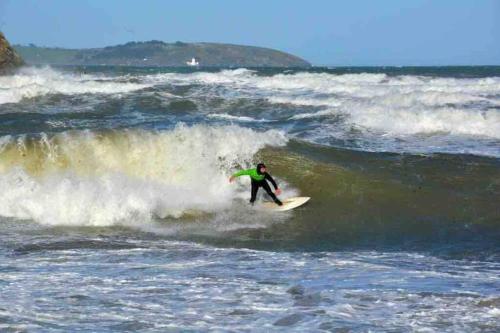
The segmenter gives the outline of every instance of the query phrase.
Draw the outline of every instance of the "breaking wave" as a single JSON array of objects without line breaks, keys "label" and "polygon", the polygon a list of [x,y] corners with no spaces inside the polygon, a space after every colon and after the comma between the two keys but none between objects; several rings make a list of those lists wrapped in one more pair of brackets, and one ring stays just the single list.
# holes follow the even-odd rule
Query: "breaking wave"
[{"label": "breaking wave", "polygon": [[233,197],[238,195],[238,186],[228,186],[227,178],[234,168],[253,165],[254,154],[266,145],[281,146],[288,141],[280,131],[259,132],[235,126],[215,127],[178,125],[173,131],[159,132],[132,130],[104,132],[83,131],[62,133],[51,136],[44,134],[37,138],[19,137],[2,137],[0,149],[0,215],[24,219],[31,219],[46,225],[78,225],[107,226],[117,224],[138,224],[150,221],[152,217],[179,217],[191,211],[214,212],[230,205]]},{"label": "breaking wave", "polygon": [[126,78],[115,77],[109,78],[100,76],[62,72],[53,69],[49,67],[39,68],[28,67],[20,70],[14,75],[0,77],[0,104],[11,103],[16,103],[22,100],[52,94],[76,95],[81,94],[106,94],[110,95],[130,92],[146,88],[149,84],[129,82]]}]

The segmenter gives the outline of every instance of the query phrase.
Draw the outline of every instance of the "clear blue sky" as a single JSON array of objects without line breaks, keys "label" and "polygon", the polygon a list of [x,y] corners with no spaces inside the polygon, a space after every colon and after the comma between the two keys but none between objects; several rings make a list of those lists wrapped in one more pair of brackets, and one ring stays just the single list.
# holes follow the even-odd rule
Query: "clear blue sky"
[{"label": "clear blue sky", "polygon": [[500,65],[500,0],[338,0],[296,0],[254,0],[250,1],[228,0],[187,0],[181,1],[141,0],[93,0],[85,1],[63,0],[0,0],[0,28],[12,43],[76,48],[99,47],[134,41],[156,40],[193,42],[200,41],[253,45],[274,48],[298,55],[318,65]]}]

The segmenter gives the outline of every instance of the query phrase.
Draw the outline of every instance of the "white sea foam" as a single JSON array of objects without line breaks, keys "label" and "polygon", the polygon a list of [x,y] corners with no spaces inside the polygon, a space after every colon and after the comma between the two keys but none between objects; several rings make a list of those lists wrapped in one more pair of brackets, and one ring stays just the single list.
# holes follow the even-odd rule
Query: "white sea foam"
[{"label": "white sea foam", "polygon": [[243,116],[235,116],[223,113],[224,114],[208,114],[207,117],[212,118],[216,118],[229,120],[239,122],[268,122],[271,120],[261,119],[256,119],[251,117]]},{"label": "white sea foam", "polygon": [[32,98],[49,94],[63,94],[67,95],[88,94],[114,94],[125,93],[145,88],[151,85],[144,83],[138,83],[126,82],[119,77],[114,78],[93,76],[92,75],[65,73],[54,70],[49,67],[43,68],[24,68],[13,75],[0,77],[0,104],[11,103],[16,103],[25,98]]},{"label": "white sea foam", "polygon": [[[242,98],[251,99],[264,99],[278,107],[279,112],[260,112],[257,118],[249,108],[245,114],[234,114],[229,110],[205,113],[208,117],[243,123],[266,122],[285,119],[289,121],[318,121],[316,125],[307,127],[303,133],[298,133],[302,139],[325,143],[336,141],[356,142],[356,146],[365,149],[427,152],[432,151],[460,152],[464,151],[497,156],[500,152],[491,141],[500,139],[500,78],[440,78],[408,75],[400,76],[389,76],[385,74],[361,74],[301,73],[264,76],[248,69],[224,70],[219,72],[167,73],[134,76],[133,84],[128,77],[102,77],[87,75],[65,74],[47,68],[33,69],[0,79],[0,103],[20,101],[22,98],[52,93],[75,94],[89,93],[118,94],[156,85],[158,95],[169,94],[163,90],[163,85],[196,85],[196,89],[190,89],[185,97],[203,100],[214,97],[228,100]],[[285,124],[283,128],[292,128],[296,136],[298,127]],[[290,104],[290,110],[283,110],[283,104]],[[433,136],[435,141],[421,140]],[[491,140],[484,143],[477,140]],[[407,150],[402,142],[407,142]]]},{"label": "white sea foam", "polygon": [[[418,76],[390,76],[383,74],[350,74],[340,75],[325,73],[309,73],[281,74],[270,76],[260,76],[252,71],[242,69],[232,71],[228,70],[217,73],[200,72],[189,74],[161,74],[153,76],[157,82],[164,80],[177,84],[188,84],[192,83],[227,87],[221,91],[215,90],[210,92],[227,94],[223,98],[246,97],[266,98],[270,103],[312,107],[319,108],[314,111],[306,109],[301,113],[290,114],[289,120],[311,119],[319,117],[342,121],[323,125],[300,137],[312,140],[316,137],[340,139],[352,138],[352,129],[356,130],[359,137],[378,142],[377,146],[383,147],[386,140],[390,146],[393,140],[405,140],[409,142],[417,142],[420,138],[411,136],[435,136],[443,138],[447,135],[496,139],[500,139],[500,78],[438,78]],[[418,150],[426,151],[427,142],[419,146]],[[479,146],[472,151],[482,151]],[[251,119],[251,112],[244,117]],[[273,119],[271,113],[269,120]]]},{"label": "white sea foam", "polygon": [[199,126],[189,127],[180,125],[170,132],[123,131],[103,134],[97,134],[90,131],[60,134],[31,141],[25,138],[9,138],[0,156],[0,215],[33,220],[50,225],[85,225],[106,226],[116,224],[141,224],[155,216],[160,217],[177,217],[190,212],[214,212],[229,206],[233,197],[238,196],[238,186],[228,184],[227,178],[236,166],[249,167],[256,152],[266,145],[284,145],[288,139],[279,131],[258,132],[236,126],[214,127]]},{"label": "white sea foam", "polygon": [[439,133],[478,136],[482,136],[500,139],[500,112],[493,110],[487,110],[479,112],[473,110],[449,108],[444,107],[430,110],[424,108],[414,109],[410,112],[405,110],[397,109],[384,109],[380,107],[366,107],[364,108],[356,109],[350,115],[350,120],[353,124],[374,130],[387,134],[399,136],[405,135],[426,133],[431,134]]}]

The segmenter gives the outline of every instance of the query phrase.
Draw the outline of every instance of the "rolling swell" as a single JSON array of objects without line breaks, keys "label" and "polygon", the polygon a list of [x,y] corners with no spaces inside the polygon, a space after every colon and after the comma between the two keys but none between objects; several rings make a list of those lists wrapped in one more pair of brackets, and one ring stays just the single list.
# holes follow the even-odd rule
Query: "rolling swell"
[{"label": "rolling swell", "polygon": [[[22,219],[30,219],[46,225],[98,226],[123,226],[188,239],[255,247],[305,248],[317,250],[351,246],[379,246],[431,244],[455,248],[457,244],[488,245],[499,239],[500,162],[496,159],[469,155],[421,155],[361,152],[316,145],[297,140],[286,141],[279,132],[259,132],[235,126],[215,127],[196,126],[190,127],[181,126],[171,131],[116,130],[99,132],[75,131],[37,137],[3,137],[0,146],[0,183],[5,190],[0,194],[0,215]],[[243,179],[240,185],[228,186],[226,177],[238,168],[250,166],[257,161],[265,161],[285,189],[284,196],[305,195],[313,197],[308,205],[289,214],[276,215],[252,210],[245,203],[248,198],[248,186]]]},{"label": "rolling swell", "polygon": [[294,244],[317,249],[327,249],[341,245],[357,246],[362,245],[400,245],[406,242],[408,246],[431,243],[435,245],[455,247],[456,243],[492,246],[500,239],[500,209],[498,205],[500,198],[500,162],[496,159],[465,155],[419,155],[384,153],[367,153],[315,145],[293,140],[285,148],[265,149],[260,152],[261,159],[271,162],[273,173],[279,175],[299,190],[304,195],[313,197],[310,203],[291,217],[289,222],[255,234],[258,238],[284,240],[282,246],[287,246],[287,238]]}]

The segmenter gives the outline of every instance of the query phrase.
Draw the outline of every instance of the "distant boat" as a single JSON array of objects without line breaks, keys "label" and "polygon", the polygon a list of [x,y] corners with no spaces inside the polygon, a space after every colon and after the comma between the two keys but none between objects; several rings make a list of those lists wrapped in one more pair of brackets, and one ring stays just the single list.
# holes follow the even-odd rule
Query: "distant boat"
[{"label": "distant boat", "polygon": [[189,66],[199,66],[199,62],[195,59],[197,58],[192,57],[194,58],[190,59],[192,60],[185,63]]}]

